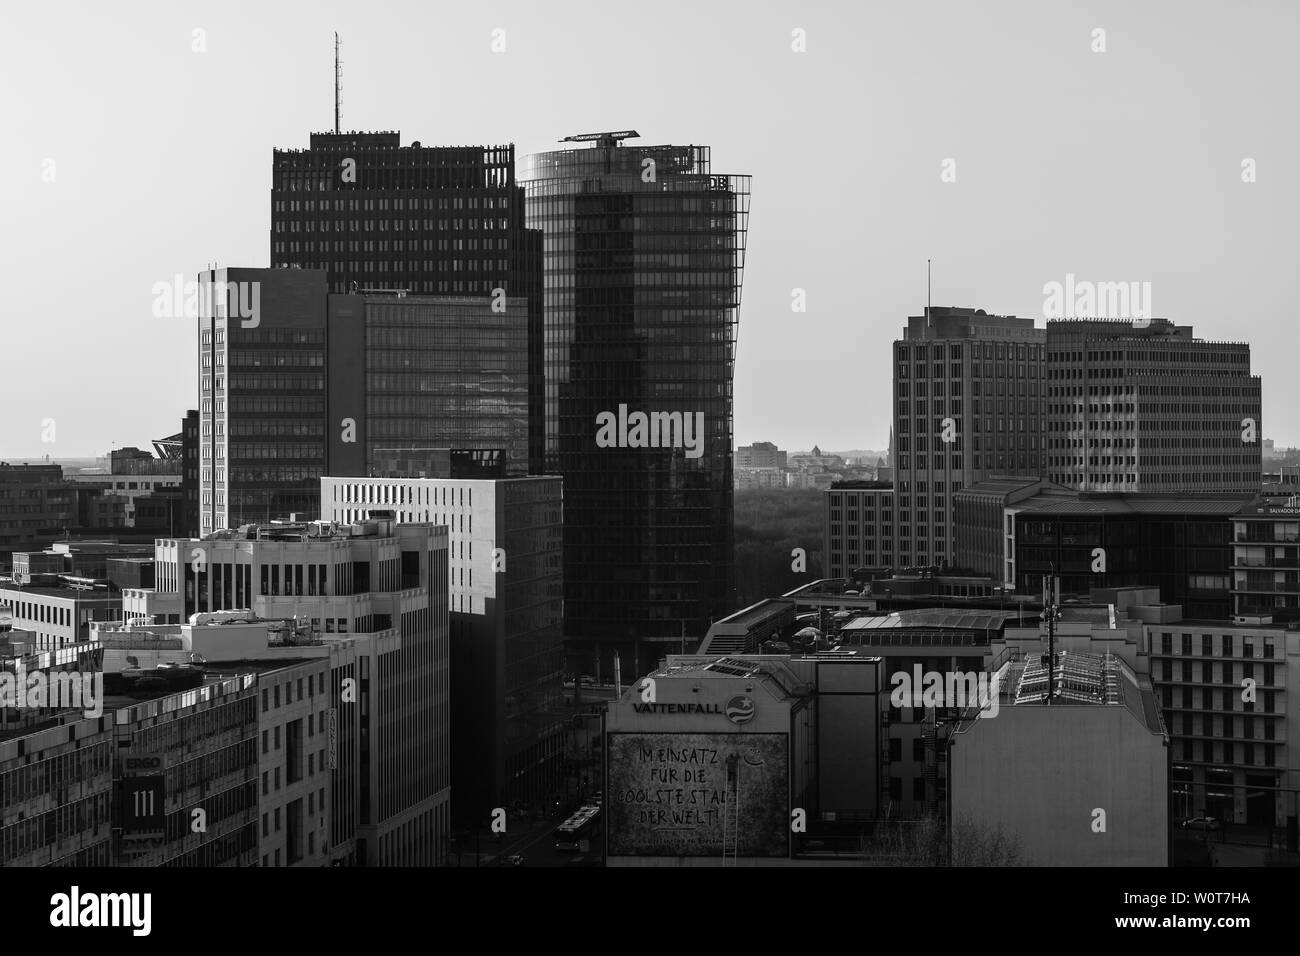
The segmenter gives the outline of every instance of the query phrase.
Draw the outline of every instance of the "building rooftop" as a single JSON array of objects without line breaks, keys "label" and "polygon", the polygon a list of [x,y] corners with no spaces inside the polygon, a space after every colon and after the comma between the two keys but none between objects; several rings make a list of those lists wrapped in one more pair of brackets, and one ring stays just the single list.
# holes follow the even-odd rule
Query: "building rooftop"
[{"label": "building rooftop", "polygon": [[849,490],[858,489],[893,490],[894,486],[892,481],[849,479],[851,480],[831,481],[830,490]]},{"label": "building rooftop", "polygon": [[85,588],[36,585],[25,586],[20,584],[10,582],[0,585],[0,589],[30,595],[69,599],[107,599],[111,598],[120,600],[120,592],[106,587]]},{"label": "building rooftop", "polygon": [[1047,514],[1086,515],[1183,515],[1228,516],[1237,514],[1251,502],[1251,497],[1225,498],[1193,498],[1182,496],[1098,495],[1081,493],[1077,498],[1033,497],[1021,503],[1021,515]]},{"label": "building rooftop", "polygon": [[[804,684],[787,665],[790,655],[738,655],[722,657],[710,655],[671,655],[665,663],[649,675],[656,680],[707,677],[767,682],[774,690],[775,696],[783,700],[803,696]],[[628,690],[636,690],[634,682]]]},{"label": "building rooftop", "polygon": [[964,630],[1000,631],[1009,620],[1019,620],[1019,612],[1014,609],[1008,611],[976,608],[924,608],[900,610],[886,615],[863,615],[849,622],[842,628],[842,632],[879,631],[894,629],[908,629],[942,631],[947,629]]}]

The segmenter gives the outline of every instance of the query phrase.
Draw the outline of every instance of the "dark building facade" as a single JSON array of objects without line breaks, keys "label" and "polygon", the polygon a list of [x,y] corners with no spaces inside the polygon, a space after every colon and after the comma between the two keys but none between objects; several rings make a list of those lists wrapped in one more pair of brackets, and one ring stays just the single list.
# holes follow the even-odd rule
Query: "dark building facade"
[{"label": "dark building facade", "polygon": [[909,317],[904,337],[894,342],[894,450],[896,514],[893,551],[900,566],[954,563],[955,555],[954,493],[991,475],[1041,475],[1044,362],[1044,331],[1035,328],[1032,319],[987,314],[984,310],[956,307],[930,307],[925,315]]},{"label": "dark building facade", "polygon": [[199,311],[200,534],[298,513],[314,513],[319,507],[319,479],[325,474],[327,421],[326,370],[327,366],[326,275],[317,270],[214,269],[200,276],[215,300],[238,298],[239,310],[250,315],[233,314],[228,300]]},{"label": "dark building facade", "polygon": [[524,476],[530,464],[529,332],[525,300],[506,298],[498,310],[491,297],[406,295],[393,293],[327,294],[327,273],[309,269],[226,269],[208,275],[214,285],[257,290],[257,319],[215,316],[200,319],[200,393],[201,509],[200,533],[292,516],[317,517],[320,509],[320,479],[325,475],[360,477],[389,472],[394,463],[452,453],[488,460],[506,476]]},{"label": "dark building facade", "polygon": [[64,480],[61,466],[52,464],[27,464],[17,465],[0,462],[0,570],[10,567],[12,551],[33,549],[78,523],[76,489]]},{"label": "dark building facade", "polygon": [[1234,515],[1233,540],[1233,587],[1234,615],[1241,618],[1267,616],[1276,621],[1300,621],[1300,496],[1294,495],[1264,496]]},{"label": "dark building facade", "polygon": [[[523,381],[528,389],[528,414],[531,423],[529,473],[541,474],[543,395],[543,326],[541,233],[525,227],[524,192],[515,180],[515,146],[424,147],[418,142],[402,147],[400,132],[311,133],[309,149],[274,150],[270,246],[272,267],[325,270],[330,293],[399,289],[413,295],[483,299],[493,303],[495,312],[524,310],[528,348]],[[484,330],[484,345],[490,345],[492,332]]]},{"label": "dark building facade", "polygon": [[1043,473],[1060,484],[1096,492],[1252,494],[1261,488],[1261,378],[1250,375],[1250,349],[1248,344],[1204,341],[1193,337],[1191,326],[1176,326],[1167,319],[1155,318],[1140,326],[1131,320],[1063,320],[1047,322],[1047,463]]},{"label": "dark building facade", "polygon": [[1232,620],[1233,518],[1249,504],[1250,498],[1213,498],[1191,499],[1171,496],[1099,495],[1080,493],[1076,501],[1026,501],[1014,516],[1014,581],[1018,592],[1031,594],[1041,589],[1044,576],[1058,575],[1062,594],[1088,595],[1090,589],[1132,586],[1156,586],[1165,602],[1182,606],[1189,619]]},{"label": "dark building facade", "polygon": [[[645,673],[666,651],[702,637],[711,621],[729,612],[733,589],[733,372],[749,203],[749,176],[714,175],[708,146],[620,146],[631,134],[591,134],[596,145],[526,156],[521,177],[528,192],[528,224],[544,231],[546,290],[546,469],[565,478],[565,616],[571,666],[591,674],[617,650],[627,673]],[[636,430],[634,415],[645,416],[652,434]],[[598,430],[617,416],[618,427]]]},{"label": "dark building facade", "polygon": [[392,462],[411,458],[406,449],[454,449],[486,455],[499,454],[506,476],[521,477],[529,471],[529,334],[525,299],[502,299],[503,309],[495,309],[490,297],[367,295],[329,295],[329,420],[335,427],[350,421],[352,428],[333,427],[329,434],[329,475],[359,477],[384,474]]},{"label": "dark building facade", "polygon": [[198,409],[187,410],[183,423],[181,452],[182,464],[182,521],[177,533],[189,537],[197,537],[199,533],[199,510],[200,492],[199,488],[200,468],[199,464],[200,442],[200,422]]}]

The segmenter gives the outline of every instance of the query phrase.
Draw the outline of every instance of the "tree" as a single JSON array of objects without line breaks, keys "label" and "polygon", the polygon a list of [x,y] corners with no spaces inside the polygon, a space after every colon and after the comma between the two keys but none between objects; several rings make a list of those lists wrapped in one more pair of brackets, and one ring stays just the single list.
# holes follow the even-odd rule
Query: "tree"
[{"label": "tree", "polygon": [[[949,843],[943,821],[933,814],[914,820],[889,821],[882,824],[864,850],[869,860],[901,866],[949,866]],[[1026,865],[1019,836],[1005,830],[1001,823],[991,827],[967,814],[962,814],[953,824],[951,846],[951,865],[997,867]]]}]

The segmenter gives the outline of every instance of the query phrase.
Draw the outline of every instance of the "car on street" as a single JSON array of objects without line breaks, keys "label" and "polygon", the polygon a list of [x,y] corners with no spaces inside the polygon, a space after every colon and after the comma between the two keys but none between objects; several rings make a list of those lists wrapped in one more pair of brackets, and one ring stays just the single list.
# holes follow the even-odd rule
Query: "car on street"
[{"label": "car on street", "polygon": [[1185,830],[1208,831],[1216,831],[1220,829],[1221,825],[1217,818],[1210,816],[1200,816],[1187,819],[1181,822],[1180,827]]}]

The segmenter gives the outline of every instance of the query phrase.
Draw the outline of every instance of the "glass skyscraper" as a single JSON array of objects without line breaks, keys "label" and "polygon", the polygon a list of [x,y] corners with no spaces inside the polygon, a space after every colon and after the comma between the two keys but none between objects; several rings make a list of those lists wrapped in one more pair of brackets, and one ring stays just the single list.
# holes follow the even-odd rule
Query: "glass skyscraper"
[{"label": "glass skyscraper", "polygon": [[565,619],[571,667],[608,676],[615,649],[621,655],[624,675],[643,673],[664,653],[701,639],[712,621],[731,610],[733,587],[733,374],[750,190],[749,176],[712,174],[708,146],[621,146],[632,134],[584,136],[596,145],[525,156],[520,176],[527,194],[527,225],[542,229],[545,283],[545,461],[547,473],[564,476]]}]

